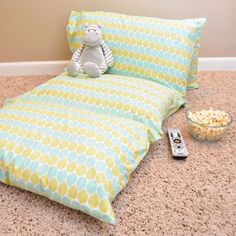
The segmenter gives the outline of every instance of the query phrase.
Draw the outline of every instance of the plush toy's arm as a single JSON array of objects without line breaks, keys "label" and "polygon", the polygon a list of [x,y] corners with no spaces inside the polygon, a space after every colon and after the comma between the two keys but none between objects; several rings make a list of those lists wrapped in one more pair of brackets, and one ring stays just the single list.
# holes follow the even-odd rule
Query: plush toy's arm
[{"label": "plush toy's arm", "polygon": [[106,62],[108,67],[111,67],[114,63],[114,59],[113,54],[111,50],[107,45],[104,40],[103,42],[102,40],[101,46],[103,50]]},{"label": "plush toy's arm", "polygon": [[84,48],[84,45],[81,46],[81,47],[76,50],[73,54],[71,61],[75,62],[79,62],[78,61]]}]

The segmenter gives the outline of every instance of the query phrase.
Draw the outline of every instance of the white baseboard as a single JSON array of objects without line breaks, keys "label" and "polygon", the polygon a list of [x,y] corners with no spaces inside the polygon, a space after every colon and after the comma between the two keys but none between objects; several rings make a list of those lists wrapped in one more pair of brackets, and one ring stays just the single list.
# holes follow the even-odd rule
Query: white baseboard
[{"label": "white baseboard", "polygon": [[236,57],[202,57],[204,58],[199,58],[199,63],[198,70],[201,71],[236,71]]},{"label": "white baseboard", "polygon": [[[38,61],[34,62],[18,62],[0,63],[0,76],[12,76],[35,75],[43,75],[47,74],[54,75],[58,74],[62,72],[64,67],[68,62],[69,61]],[[236,57],[217,57],[215,58],[199,58],[199,71],[236,71]]]},{"label": "white baseboard", "polygon": [[48,74],[50,75],[54,75],[58,74],[62,72],[64,67],[68,62],[69,61],[35,61],[29,62],[31,61],[27,62],[18,62],[0,63],[0,76],[14,76],[35,75],[44,75]]}]

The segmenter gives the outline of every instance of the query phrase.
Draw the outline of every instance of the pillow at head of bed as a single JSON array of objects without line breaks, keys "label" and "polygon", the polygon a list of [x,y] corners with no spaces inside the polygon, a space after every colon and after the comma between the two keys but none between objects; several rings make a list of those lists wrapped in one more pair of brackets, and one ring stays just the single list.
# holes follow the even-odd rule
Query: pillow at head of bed
[{"label": "pillow at head of bed", "polygon": [[104,12],[98,12],[72,11],[69,20],[67,27],[67,35],[70,49],[73,53],[77,48],[81,46],[82,38],[85,24],[98,24],[103,26],[102,30],[104,39],[113,52],[115,60],[114,66],[108,70],[108,73],[129,76],[133,76],[158,82],[175,89],[179,92],[184,95],[186,91],[186,87],[195,81],[197,66],[197,57],[199,46],[199,41],[201,29],[204,24],[205,19],[170,20],[146,17],[130,16],[121,14]]}]

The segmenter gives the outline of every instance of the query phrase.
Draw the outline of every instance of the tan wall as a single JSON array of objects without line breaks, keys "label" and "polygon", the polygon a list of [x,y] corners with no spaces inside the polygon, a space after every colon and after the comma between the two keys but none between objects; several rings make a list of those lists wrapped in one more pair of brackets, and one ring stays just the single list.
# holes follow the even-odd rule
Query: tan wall
[{"label": "tan wall", "polygon": [[52,60],[66,60],[71,57],[66,40],[65,28],[69,14],[72,9],[77,10],[100,10],[117,12],[136,15],[153,16],[164,18],[178,18],[207,17],[208,20],[203,32],[201,44],[202,45],[200,56],[209,57],[223,57],[236,56],[236,0],[75,0],[22,0],[18,1],[12,0],[0,0],[0,62],[15,61]]}]

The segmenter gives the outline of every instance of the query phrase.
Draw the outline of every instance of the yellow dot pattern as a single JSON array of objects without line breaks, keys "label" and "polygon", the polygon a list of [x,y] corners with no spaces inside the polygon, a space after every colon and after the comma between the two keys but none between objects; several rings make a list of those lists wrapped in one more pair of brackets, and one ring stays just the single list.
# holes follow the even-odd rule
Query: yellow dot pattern
[{"label": "yellow dot pattern", "polygon": [[155,142],[162,137],[161,124],[164,118],[171,114],[183,104],[184,100],[179,93],[162,85],[146,80],[141,81],[131,77],[112,75],[105,75],[96,79],[88,79],[85,75],[74,79],[63,74],[11,101],[10,105],[4,106],[0,111],[0,181],[7,184],[11,184],[47,197],[72,208],[82,211],[108,223],[115,223],[114,213],[111,206],[111,202],[127,183],[130,175],[135,169],[148,150],[150,142]]},{"label": "yellow dot pattern", "polygon": [[202,28],[205,22],[204,18],[181,20],[168,20],[155,18],[131,16],[121,14],[105,12],[94,12],[79,11],[81,12],[72,11],[69,20],[67,27],[67,35],[69,46],[72,52],[81,46],[81,39],[83,35],[85,23],[92,24],[102,25],[103,38],[112,50],[115,58],[115,63],[113,67],[109,69],[108,73],[122,75],[133,76],[159,82],[184,94],[186,90],[186,86],[192,88],[196,86],[195,82],[196,78],[198,59],[198,55],[200,46],[199,42]]}]

